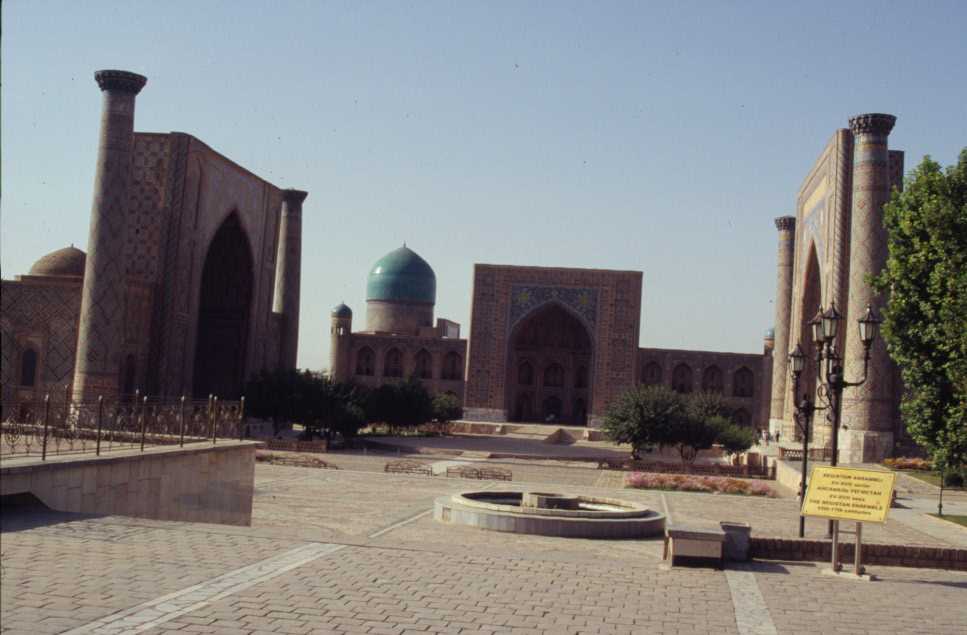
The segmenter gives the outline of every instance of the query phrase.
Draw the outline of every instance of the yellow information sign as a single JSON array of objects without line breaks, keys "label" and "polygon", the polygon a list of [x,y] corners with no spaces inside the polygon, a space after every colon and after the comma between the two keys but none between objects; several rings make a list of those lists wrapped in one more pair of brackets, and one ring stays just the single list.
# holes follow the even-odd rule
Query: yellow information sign
[{"label": "yellow information sign", "polygon": [[806,516],[815,516],[838,520],[848,520],[880,523],[885,522],[887,513],[891,506],[895,477],[894,472],[853,468],[816,466],[812,471],[801,513]]}]

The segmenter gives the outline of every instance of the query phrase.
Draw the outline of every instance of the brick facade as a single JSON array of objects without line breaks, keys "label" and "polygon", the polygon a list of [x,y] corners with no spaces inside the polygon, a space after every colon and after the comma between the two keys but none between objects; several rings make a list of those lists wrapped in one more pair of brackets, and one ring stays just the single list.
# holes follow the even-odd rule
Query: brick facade
[{"label": "brick facade", "polygon": [[[74,382],[74,398],[113,397],[131,387],[156,395],[178,396],[193,391],[199,333],[204,307],[225,299],[214,297],[231,287],[243,296],[229,343],[243,352],[225,385],[240,391],[239,381],[262,369],[294,365],[294,340],[283,347],[280,340],[286,333],[291,341],[298,324],[299,262],[285,269],[283,284],[276,280],[277,260],[298,252],[302,229],[291,221],[287,230],[288,247],[277,258],[284,191],[216,152],[195,137],[182,133],[137,133],[124,126],[133,122],[133,97],[105,99],[98,163],[107,167],[97,174],[90,244],[83,276],[23,276],[19,281],[4,281],[2,315],[4,401],[18,390],[21,343],[34,342],[39,348],[39,371],[45,382],[32,387],[30,393]],[[236,259],[250,269],[235,277],[237,271],[207,271],[206,266],[217,269],[217,258],[209,259],[216,235],[228,226],[234,228]],[[109,70],[98,74],[98,83],[126,81],[131,74]],[[272,311],[277,287],[285,285],[284,313]],[[211,280],[225,284],[202,288],[206,270]],[[87,363],[83,370],[77,362],[79,343]],[[119,161],[125,164],[123,177],[113,173]],[[110,84],[105,90],[121,90]]]}]

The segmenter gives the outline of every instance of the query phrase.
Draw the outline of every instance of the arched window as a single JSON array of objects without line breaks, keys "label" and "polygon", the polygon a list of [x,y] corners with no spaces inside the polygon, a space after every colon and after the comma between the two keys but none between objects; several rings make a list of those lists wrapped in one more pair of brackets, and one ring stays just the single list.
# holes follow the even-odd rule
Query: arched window
[{"label": "arched window", "polygon": [[586,388],[588,381],[588,374],[586,366],[579,366],[575,378],[575,388]]},{"label": "arched window", "polygon": [[564,370],[562,366],[556,363],[553,363],[545,369],[544,376],[544,386],[549,387],[561,387],[564,383]]},{"label": "arched window", "polygon": [[533,398],[531,394],[527,393],[522,393],[517,396],[515,411],[517,421],[528,421],[533,419]]},{"label": "arched window", "polygon": [[36,382],[36,377],[38,357],[37,352],[32,348],[28,348],[22,353],[21,360],[20,384],[23,386],[33,387]]},{"label": "arched window", "polygon": [[374,376],[374,364],[375,356],[373,350],[368,347],[364,347],[357,352],[356,375],[367,376]]},{"label": "arched window", "polygon": [[681,393],[690,393],[693,389],[693,373],[690,367],[684,363],[676,366],[673,371],[672,378],[672,389]]},{"label": "arched window", "polygon": [[462,380],[462,361],[460,355],[455,352],[451,351],[444,356],[443,379],[448,380]]},{"label": "arched window", "polygon": [[741,426],[749,426],[751,419],[749,412],[743,408],[738,408],[733,414],[733,419],[735,423]]},{"label": "arched window", "polygon": [[557,396],[550,396],[543,401],[543,418],[545,422],[554,422],[560,420],[562,411],[562,402]]},{"label": "arched window", "polygon": [[575,399],[573,415],[573,423],[580,425],[585,425],[587,421],[587,414],[585,401],[581,398]]},{"label": "arched window", "polygon": [[403,377],[402,356],[400,350],[394,347],[389,349],[386,354],[383,375],[387,377]]},{"label": "arched window", "polygon": [[529,362],[525,361],[519,364],[518,369],[518,384],[523,385],[532,385],[533,381],[533,368]]},{"label": "arched window", "polygon": [[642,380],[645,385],[661,385],[663,378],[662,366],[656,362],[652,361],[645,365],[642,372]]},{"label": "arched window", "polygon": [[429,352],[424,349],[418,352],[415,359],[415,376],[420,379],[428,379],[432,378],[432,358]]},{"label": "arched window", "polygon": [[722,371],[717,366],[713,365],[708,367],[703,371],[702,380],[702,390],[706,392],[722,393],[724,388],[723,377]]},{"label": "arched window", "polygon": [[747,368],[743,367],[735,372],[733,378],[733,395],[737,397],[753,397],[753,372]]}]

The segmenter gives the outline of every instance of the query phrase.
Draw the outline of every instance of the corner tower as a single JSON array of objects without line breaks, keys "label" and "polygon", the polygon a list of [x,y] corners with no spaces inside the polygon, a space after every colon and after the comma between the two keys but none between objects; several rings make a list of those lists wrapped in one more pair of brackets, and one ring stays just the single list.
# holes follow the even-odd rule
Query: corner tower
[{"label": "corner tower", "polygon": [[134,130],[134,114],[136,97],[148,80],[144,76],[122,70],[102,70],[95,72],[95,79],[102,92],[102,109],[88,245],[81,302],[77,351],[73,385],[73,399],[78,400],[96,399],[100,395],[112,398],[118,396],[120,367],[120,344],[123,340],[125,271],[124,267],[125,219],[127,208]]},{"label": "corner tower", "polygon": [[333,308],[331,313],[330,376],[335,382],[344,382],[349,380],[351,376],[350,368],[352,321],[352,311],[346,304],[342,303]]},{"label": "corner tower", "polygon": [[433,327],[436,286],[435,273],[427,262],[404,244],[402,247],[390,252],[377,261],[370,272],[367,283],[366,331],[373,332],[417,335],[421,327]]}]

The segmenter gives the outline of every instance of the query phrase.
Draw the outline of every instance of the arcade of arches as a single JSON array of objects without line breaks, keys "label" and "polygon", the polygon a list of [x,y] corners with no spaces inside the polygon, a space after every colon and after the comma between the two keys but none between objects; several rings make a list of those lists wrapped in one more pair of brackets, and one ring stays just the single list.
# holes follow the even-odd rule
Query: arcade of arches
[{"label": "arcade of arches", "polygon": [[585,425],[587,421],[587,405],[590,401],[592,349],[591,339],[587,329],[578,319],[560,305],[552,303],[534,312],[517,326],[510,342],[510,356],[507,382],[510,419],[514,421],[537,421]]}]

